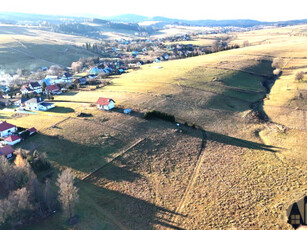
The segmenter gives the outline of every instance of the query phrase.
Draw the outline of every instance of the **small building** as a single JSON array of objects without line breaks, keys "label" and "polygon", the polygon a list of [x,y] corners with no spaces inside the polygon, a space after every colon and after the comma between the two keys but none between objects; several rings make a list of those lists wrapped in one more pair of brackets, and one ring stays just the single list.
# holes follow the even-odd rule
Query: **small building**
[{"label": "small building", "polygon": [[39,97],[35,97],[28,100],[23,104],[25,104],[24,107],[26,110],[43,111],[45,111],[55,107],[53,103],[46,103],[43,99]]},{"label": "small building", "polygon": [[36,132],[37,134],[37,130],[33,127],[29,129],[26,130],[28,131],[30,136],[35,134]]},{"label": "small building", "polygon": [[57,85],[48,85],[50,86],[46,86],[45,90],[45,94],[53,94],[51,95],[61,94],[62,92],[61,88]]},{"label": "small building", "polygon": [[40,83],[42,86],[44,82],[46,86],[52,85],[51,84],[49,77],[48,79],[42,79],[40,82]]},{"label": "small building", "polygon": [[14,105],[20,107],[24,107],[25,106],[25,102],[30,99],[28,98],[21,98],[21,99],[14,102]]},{"label": "small building", "polygon": [[42,93],[42,89],[40,84],[37,82],[32,82],[28,84],[28,87],[36,93],[38,93],[36,94]]},{"label": "small building", "polygon": [[82,85],[86,84],[87,81],[86,77],[82,77],[78,79],[80,85]]},{"label": "small building", "polygon": [[97,105],[98,109],[111,110],[113,107],[114,109],[115,103],[116,102],[112,99],[99,97],[99,98],[96,103],[97,103]]},{"label": "small building", "polygon": [[4,156],[8,159],[10,159],[12,157],[15,150],[9,145],[7,145],[5,146],[0,148],[0,156]]},{"label": "small building", "polygon": [[123,113],[124,111],[124,114],[129,114],[133,111],[130,109],[124,109]]},{"label": "small building", "polygon": [[100,73],[102,73],[102,69],[101,69],[97,67],[94,67],[90,68],[88,72],[89,74],[98,75]]},{"label": "small building", "polygon": [[14,145],[18,143],[22,140],[19,136],[15,135],[12,135],[8,136],[8,137],[4,139],[4,142],[9,145]]},{"label": "small building", "polygon": [[31,88],[26,85],[23,85],[20,90],[22,94],[27,94],[34,93],[34,92]]},{"label": "small building", "polygon": [[6,122],[7,121],[1,121],[0,124],[0,137],[6,137],[16,132],[17,131],[17,127],[16,126]]},{"label": "small building", "polygon": [[6,98],[4,98],[1,94],[0,96],[0,105],[3,106],[7,107],[8,106],[13,104],[12,101]]}]

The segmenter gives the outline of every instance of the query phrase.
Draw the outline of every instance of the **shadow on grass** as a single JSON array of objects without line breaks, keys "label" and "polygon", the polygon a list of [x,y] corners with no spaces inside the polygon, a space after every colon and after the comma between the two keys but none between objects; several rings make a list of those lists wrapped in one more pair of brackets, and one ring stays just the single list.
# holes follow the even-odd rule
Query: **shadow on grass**
[{"label": "shadow on grass", "polygon": [[63,93],[60,95],[67,96],[74,96],[78,94],[78,92],[73,91],[70,91]]},{"label": "shadow on grass", "polygon": [[51,110],[47,111],[47,112],[58,113],[71,113],[75,112],[75,110],[71,108],[67,107],[55,106],[57,107],[51,109]]},{"label": "shadow on grass", "polygon": [[219,75],[215,81],[207,82],[204,87],[201,86],[205,83],[200,80],[196,80],[195,85],[199,85],[194,87],[196,91],[211,92],[215,94],[207,101],[205,105],[202,105],[203,108],[218,109],[233,112],[242,112],[253,108],[255,103],[261,104],[267,93],[269,93],[276,79],[272,74],[274,69],[271,66],[271,61],[264,61],[259,60],[258,64],[239,70],[228,70],[230,71],[227,75],[219,77]]},{"label": "shadow on grass", "polygon": [[225,144],[239,147],[244,148],[254,149],[259,150],[263,150],[272,152],[276,152],[276,150],[274,150],[280,148],[278,147],[273,146],[269,145],[266,145],[250,141],[232,137],[221,134],[216,133],[212,132],[206,131],[207,135],[207,140],[210,140]]},{"label": "shadow on grass", "polygon": [[[182,215],[175,212],[162,207],[156,205],[149,202],[117,191],[106,189],[102,187],[98,187],[90,183],[84,182],[78,183],[80,190],[81,198],[89,199],[85,202],[89,204],[88,208],[92,208],[91,207],[91,203],[95,202],[95,207],[92,207],[93,208],[97,209],[97,213],[98,215],[101,208],[103,210],[102,215],[104,211],[110,214],[115,218],[110,222],[116,225],[120,230],[119,226],[122,225],[130,227],[132,229],[139,229],[146,230],[153,229],[154,225],[159,225],[160,227],[174,229],[183,230],[183,228],[178,227],[171,221],[172,217],[177,215],[182,216]],[[82,209],[87,208],[83,206]]]}]

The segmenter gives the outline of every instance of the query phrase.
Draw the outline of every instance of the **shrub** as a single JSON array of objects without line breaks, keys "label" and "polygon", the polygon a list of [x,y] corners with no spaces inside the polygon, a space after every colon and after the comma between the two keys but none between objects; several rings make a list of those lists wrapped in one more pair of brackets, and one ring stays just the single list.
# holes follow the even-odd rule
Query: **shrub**
[{"label": "shrub", "polygon": [[304,78],[304,72],[303,71],[299,71],[297,72],[296,72],[295,76],[295,80],[300,81],[302,81]]},{"label": "shrub", "polygon": [[274,75],[279,76],[281,72],[282,71],[278,68],[274,70],[273,73]]},{"label": "shrub", "polygon": [[175,122],[175,117],[176,116],[172,115],[162,112],[154,110],[147,112],[144,114],[144,118],[147,120],[155,118],[159,118],[167,121],[174,122]]}]

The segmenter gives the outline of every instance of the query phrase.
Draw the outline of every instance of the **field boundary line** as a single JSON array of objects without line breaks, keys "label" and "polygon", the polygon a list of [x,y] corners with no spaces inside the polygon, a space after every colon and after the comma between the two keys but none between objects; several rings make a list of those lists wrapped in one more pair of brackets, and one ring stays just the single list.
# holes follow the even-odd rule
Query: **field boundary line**
[{"label": "field boundary line", "polygon": [[41,129],[40,131],[42,131],[47,130],[56,126],[62,123],[63,123],[68,120],[72,118],[70,115],[69,117],[67,117],[64,119],[46,128]]},{"label": "field boundary line", "polygon": [[[180,213],[184,207],[191,189],[195,182],[199,174],[199,172],[201,168],[202,163],[204,159],[205,154],[203,153],[205,152],[204,149],[205,149],[207,136],[205,131],[203,130],[201,130],[202,134],[202,140],[201,147],[199,152],[197,161],[192,174],[189,180],[189,182],[181,199],[175,211],[175,213]],[[178,217],[178,215],[172,217],[171,220],[171,221],[175,223],[175,225]]]},{"label": "field boundary line", "polygon": [[135,147],[146,139],[147,138],[143,138],[141,139],[140,139],[135,142],[127,148],[121,151],[116,154],[115,155],[112,159],[104,164],[87,175],[80,180],[83,181],[84,181],[97,172],[101,169],[103,168],[117,159],[127,152],[131,150],[131,149]]}]

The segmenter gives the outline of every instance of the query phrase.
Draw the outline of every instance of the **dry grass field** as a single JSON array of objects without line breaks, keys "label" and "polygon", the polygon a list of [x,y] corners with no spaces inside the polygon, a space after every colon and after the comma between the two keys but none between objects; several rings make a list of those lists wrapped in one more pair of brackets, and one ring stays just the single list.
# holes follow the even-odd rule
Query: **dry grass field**
[{"label": "dry grass field", "polygon": [[50,32],[42,30],[38,27],[31,27],[12,25],[0,25],[0,71],[3,71],[13,73],[19,68],[26,68],[30,70],[36,70],[41,67],[55,64],[67,66],[70,66],[73,61],[77,61],[81,57],[88,57],[96,55],[80,47],[77,47],[87,42],[98,42],[95,40],[79,36],[67,35],[59,33]]},{"label": "dry grass field", "polygon": [[[80,222],[73,229],[260,229],[292,229],[286,222],[285,211],[288,206],[307,193],[307,174],[305,97],[306,81],[298,82],[293,79],[296,70],[306,70],[307,37],[299,37],[296,31],[303,33],[305,26],[254,31],[237,35],[239,40],[266,37],[270,42],[233,50],[181,60],[145,65],[140,69],[114,78],[109,86],[93,91],[84,91],[56,96],[55,101],[59,109],[52,110],[34,115],[11,117],[12,112],[1,111],[1,118],[24,127],[36,126],[41,133],[18,146],[28,149],[35,147],[40,151],[45,151],[57,170],[67,166],[73,168],[78,176],[80,200],[75,212],[80,216]],[[175,115],[177,121],[197,125],[197,130],[184,126],[183,131],[178,133],[176,124],[159,120],[144,121],[141,112],[154,109]],[[135,110],[131,115],[124,115],[116,110],[112,112],[97,111],[91,104],[100,96],[113,98],[118,106]],[[65,224],[60,213],[26,229],[72,229]],[[281,57],[286,61],[282,69],[283,73],[275,82],[271,89],[264,87],[264,82],[273,77],[271,64],[274,57]],[[266,122],[251,116],[255,103],[261,107],[270,119]],[[77,112],[91,113],[94,117],[84,118],[76,117]],[[290,31],[296,36],[283,37]],[[304,95],[297,98],[297,92]]]}]

